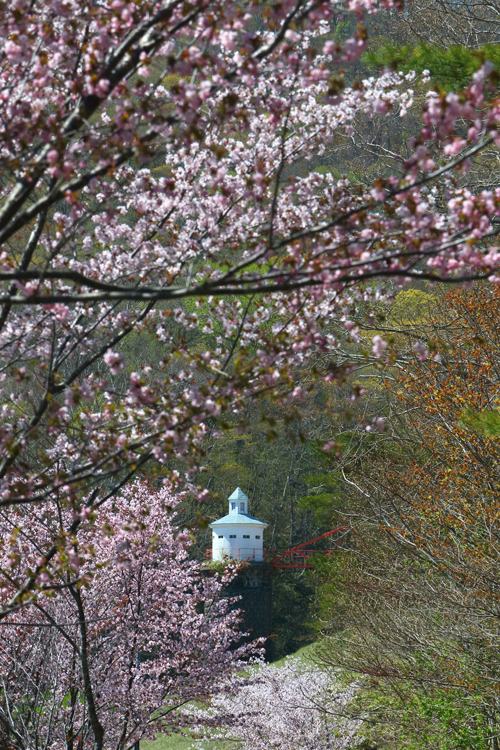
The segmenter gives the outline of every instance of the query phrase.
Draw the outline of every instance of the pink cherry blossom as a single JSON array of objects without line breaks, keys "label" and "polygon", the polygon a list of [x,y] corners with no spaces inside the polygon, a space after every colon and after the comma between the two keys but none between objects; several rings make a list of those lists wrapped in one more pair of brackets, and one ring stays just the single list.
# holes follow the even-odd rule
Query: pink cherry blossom
[{"label": "pink cherry blossom", "polygon": [[109,351],[104,355],[103,359],[105,363],[113,374],[117,374],[124,368],[125,364],[123,358],[121,354]]},{"label": "pink cherry blossom", "polygon": [[420,361],[424,361],[428,358],[429,354],[429,352],[428,347],[427,347],[421,342],[416,342],[413,346],[414,351],[416,352]]},{"label": "pink cherry blossom", "polygon": [[[465,187],[462,176],[485,151],[499,148],[500,103],[490,94],[492,67],[485,63],[463,92],[429,92],[420,114],[415,107],[403,128],[414,128],[406,156],[392,175],[381,172],[361,184],[317,166],[339,140],[352,138],[357,122],[393,111],[404,118],[414,99],[411,76],[386,71],[349,87],[342,78],[342,61],[358,59],[370,41],[363,14],[383,7],[399,13],[397,2],[356,0],[349,4],[360,23],[355,37],[333,44],[337,18],[333,3],[275,3],[262,15],[262,4],[218,0],[163,4],[157,1],[15,0],[3,4],[0,16],[0,284],[0,351],[0,506],[9,525],[0,549],[16,570],[16,578],[2,577],[0,617],[39,617],[31,606],[59,576],[91,569],[93,556],[117,530],[103,521],[134,474],[155,465],[163,479],[198,495],[200,489],[172,471],[178,459],[194,455],[208,433],[229,413],[241,431],[247,402],[262,396],[289,404],[300,396],[298,379],[316,363],[337,361],[341,342],[360,340],[360,311],[391,296],[394,286],[414,279],[434,281],[500,277],[500,250],[497,239],[500,188]],[[63,527],[46,526],[36,553],[45,562],[31,569],[35,531],[58,502]],[[137,560],[116,551],[116,576],[133,571]],[[370,353],[380,359],[389,345],[381,336],[374,336]],[[53,633],[44,644],[57,664],[58,635]],[[339,375],[327,366],[315,376],[328,382]],[[102,534],[84,536],[91,521]],[[91,496],[91,510],[86,521],[82,508]],[[58,593],[52,599],[55,608],[68,597]],[[70,545],[77,545],[81,559],[77,565]],[[17,533],[19,512],[26,539]],[[332,66],[341,79],[332,87]],[[137,668],[127,665],[133,683]]]},{"label": "pink cherry blossom", "polygon": [[[0,553],[1,566],[15,579],[24,564],[38,569],[37,584],[48,593],[59,591],[57,596],[39,595],[39,607],[13,611],[4,622],[0,647],[0,671],[2,675],[2,702],[0,716],[4,727],[25,747],[67,747],[77,739],[82,750],[99,747],[118,750],[162,731],[184,725],[187,721],[174,710],[191,699],[208,698],[214,690],[222,691],[221,681],[251,661],[259,652],[251,645],[234,647],[241,636],[238,628],[239,616],[231,599],[221,598],[222,582],[216,575],[202,575],[199,564],[188,559],[189,536],[174,527],[172,513],[178,501],[166,489],[156,490],[140,482],[130,486],[99,516],[99,523],[85,521],[86,512],[74,515],[83,522],[80,539],[65,533],[63,519],[69,514],[55,502],[51,504],[52,516],[27,514],[18,520],[23,559],[12,555],[14,547],[4,543]],[[55,533],[64,535],[60,572],[56,575],[37,549]],[[0,593],[2,604],[10,598],[14,586],[5,585]],[[11,532],[9,526],[2,525],[2,539]],[[37,705],[36,720],[32,720],[32,706]]]},{"label": "pink cherry blossom", "polygon": [[373,339],[373,343],[372,350],[373,354],[378,358],[382,356],[384,352],[388,345],[386,341],[379,335],[376,335]]},{"label": "pink cherry blossom", "polygon": [[270,665],[261,667],[245,679],[231,679],[229,689],[212,698],[209,710],[187,709],[187,716],[195,718],[210,730],[207,739],[199,739],[195,744],[196,750],[205,750],[216,738],[237,744],[244,750],[267,750],[271,747],[277,750],[345,750],[359,746],[360,740],[359,732],[361,721],[348,718],[349,706],[356,694],[357,684],[352,684],[342,688],[336,673],[290,657],[283,667]]}]

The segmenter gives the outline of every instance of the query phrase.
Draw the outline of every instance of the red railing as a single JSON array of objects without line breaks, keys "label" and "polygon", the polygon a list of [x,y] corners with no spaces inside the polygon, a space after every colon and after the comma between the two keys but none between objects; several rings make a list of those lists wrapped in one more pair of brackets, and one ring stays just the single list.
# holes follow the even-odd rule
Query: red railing
[{"label": "red railing", "polygon": [[[351,533],[360,541],[358,536],[352,527],[342,526],[294,547],[279,555],[271,550],[261,550],[257,548],[230,548],[223,551],[227,559],[248,560],[255,560],[256,554],[260,561],[264,560],[269,563],[275,568],[285,569],[290,568],[310,569],[315,567],[309,560],[315,554],[329,555],[340,549],[347,550],[351,548],[349,542]],[[326,550],[310,549],[306,546],[329,537],[334,537],[332,546]],[[212,550],[206,549],[206,560],[212,560]]]},{"label": "red railing", "polygon": [[[256,557],[263,559],[263,551],[261,548],[239,547],[232,547],[221,550],[222,555],[228,559],[245,560],[251,559],[255,560]],[[206,549],[206,560],[212,560],[212,549]]]},{"label": "red railing", "polygon": [[[307,562],[313,554],[325,554],[328,556],[333,552],[339,549],[348,549],[347,544],[350,533],[355,533],[352,527],[342,526],[337,528],[305,542],[290,549],[278,556],[274,556],[270,560],[271,565],[276,568],[314,568],[313,564]],[[334,536],[334,546],[327,550],[321,550],[307,549],[306,546],[314,543],[322,539]]]}]

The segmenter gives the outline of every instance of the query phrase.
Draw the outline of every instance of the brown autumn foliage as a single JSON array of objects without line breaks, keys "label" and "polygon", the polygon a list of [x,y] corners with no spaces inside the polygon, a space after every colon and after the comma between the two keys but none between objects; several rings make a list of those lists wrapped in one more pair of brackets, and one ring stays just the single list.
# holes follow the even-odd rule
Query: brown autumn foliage
[{"label": "brown autumn foliage", "polygon": [[[393,368],[401,374],[386,381],[387,429],[379,438],[369,437],[369,461],[360,460],[343,473],[366,545],[355,555],[346,556],[333,572],[335,592],[331,599],[331,628],[327,635],[324,658],[365,675],[370,680],[373,715],[400,724],[400,737],[426,738],[410,747],[434,746],[499,749],[500,731],[500,436],[486,434],[475,415],[495,413],[500,406],[500,289],[479,283],[473,289],[448,292],[434,307],[430,326],[437,353],[422,362],[415,357]],[[380,702],[373,698],[378,689],[393,699]]]}]

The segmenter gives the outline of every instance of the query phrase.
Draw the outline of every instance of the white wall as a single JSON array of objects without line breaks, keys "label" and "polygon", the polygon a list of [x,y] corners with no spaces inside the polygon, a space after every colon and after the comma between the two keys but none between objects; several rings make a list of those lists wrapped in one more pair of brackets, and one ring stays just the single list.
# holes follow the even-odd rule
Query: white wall
[{"label": "white wall", "polygon": [[224,558],[239,559],[243,560],[249,558],[258,561],[263,561],[263,529],[261,528],[239,526],[237,527],[224,527],[213,530],[212,537],[212,560],[223,560]]}]

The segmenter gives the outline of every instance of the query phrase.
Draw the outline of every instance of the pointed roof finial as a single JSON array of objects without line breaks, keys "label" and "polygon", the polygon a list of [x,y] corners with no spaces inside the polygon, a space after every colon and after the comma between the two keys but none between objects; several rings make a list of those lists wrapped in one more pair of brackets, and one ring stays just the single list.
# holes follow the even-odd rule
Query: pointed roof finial
[{"label": "pointed roof finial", "polygon": [[248,500],[248,498],[244,492],[242,491],[240,487],[237,487],[237,488],[232,494],[229,498],[229,500]]}]

